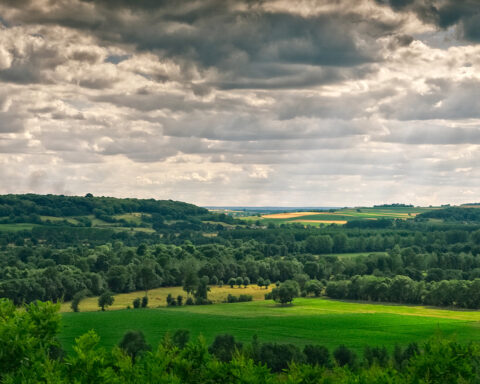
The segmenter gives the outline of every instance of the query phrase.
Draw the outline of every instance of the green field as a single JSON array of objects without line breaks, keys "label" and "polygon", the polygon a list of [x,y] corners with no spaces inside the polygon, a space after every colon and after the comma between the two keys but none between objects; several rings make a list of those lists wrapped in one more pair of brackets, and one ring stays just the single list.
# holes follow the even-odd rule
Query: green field
[{"label": "green field", "polygon": [[343,343],[360,353],[365,345],[385,345],[391,349],[395,343],[405,345],[413,341],[421,342],[438,333],[462,342],[473,340],[480,341],[480,311],[453,311],[413,306],[352,303],[322,299],[300,299],[295,299],[293,306],[280,307],[271,301],[261,301],[232,304],[218,304],[207,306],[199,306],[75,313],[63,313],[63,328],[59,338],[69,353],[75,338],[91,329],[95,329],[101,337],[101,345],[112,346],[118,342],[126,330],[139,329],[144,332],[149,343],[156,346],[167,331],[172,332],[179,328],[189,329],[193,337],[203,334],[209,344],[218,333],[230,333],[243,342],[249,342],[255,333],[261,342],[270,341],[296,344],[300,346],[310,343],[322,344],[331,349]]},{"label": "green field", "polygon": [[357,253],[347,253],[329,254],[323,255],[320,257],[334,256],[339,258],[340,259],[349,259],[358,257],[363,256],[376,255],[378,256],[383,255],[387,255],[387,253],[385,252],[359,252]]},{"label": "green field", "polygon": [[25,230],[31,231],[33,227],[39,226],[35,224],[25,223],[13,223],[11,224],[0,224],[0,231],[11,232],[15,232]]}]

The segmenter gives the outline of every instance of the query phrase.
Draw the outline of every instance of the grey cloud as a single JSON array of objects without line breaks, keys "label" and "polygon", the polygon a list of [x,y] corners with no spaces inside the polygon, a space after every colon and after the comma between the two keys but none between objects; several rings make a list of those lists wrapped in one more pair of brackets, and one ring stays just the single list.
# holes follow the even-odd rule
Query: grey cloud
[{"label": "grey cloud", "polygon": [[395,143],[402,143],[414,145],[448,145],[471,144],[480,144],[480,125],[477,127],[452,127],[435,124],[423,125],[415,124],[414,126],[404,127],[397,126],[389,133],[383,136],[375,136],[376,140]]},{"label": "grey cloud", "polygon": [[457,25],[460,35],[467,40],[474,42],[480,42],[480,6],[477,0],[374,0],[380,4],[386,4],[396,11],[414,11],[420,19],[427,23],[433,24],[443,29]]},{"label": "grey cloud", "polygon": [[426,82],[430,89],[430,93],[422,94],[411,91],[399,98],[394,98],[391,102],[380,105],[379,111],[386,117],[404,120],[454,119],[459,119],[480,118],[480,81],[476,80],[467,80],[460,82],[452,82],[448,79],[427,79]]},{"label": "grey cloud", "polygon": [[[28,2],[17,5],[18,11],[10,16],[16,21],[45,24],[55,23],[68,27],[84,30],[107,42],[133,44],[140,50],[153,50],[161,57],[175,57],[183,66],[186,74],[193,62],[201,68],[215,68],[219,69],[218,86],[225,89],[238,88],[289,88],[311,84],[323,84],[341,80],[346,76],[355,76],[359,73],[341,73],[329,67],[347,68],[380,61],[376,37],[394,31],[398,26],[398,22],[390,23],[363,15],[331,13],[306,16],[282,12],[266,12],[262,7],[262,2],[248,1],[205,1],[201,2],[179,1],[174,3],[145,1],[126,2],[95,1],[87,3],[95,7],[82,7],[81,2],[74,2],[72,11],[68,12],[63,1],[55,0],[57,6],[38,10]],[[305,74],[305,69],[296,65],[319,67],[327,67],[323,70]],[[359,45],[359,38],[366,44]],[[298,71],[304,73],[299,79]],[[240,11],[240,6],[247,7]]]},{"label": "grey cloud", "polygon": [[62,57],[57,48],[51,46],[44,41],[42,37],[36,36],[22,36],[16,38],[25,38],[24,46],[20,52],[15,46],[11,50],[13,59],[9,67],[0,71],[0,81],[24,84],[34,83],[51,82],[51,80],[44,76],[44,71],[51,71],[66,61],[66,58]]}]

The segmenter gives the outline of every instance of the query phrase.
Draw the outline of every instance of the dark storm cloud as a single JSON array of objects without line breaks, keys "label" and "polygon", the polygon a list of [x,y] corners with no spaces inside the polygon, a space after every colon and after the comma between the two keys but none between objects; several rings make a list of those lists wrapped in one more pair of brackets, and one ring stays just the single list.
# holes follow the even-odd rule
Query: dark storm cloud
[{"label": "dark storm cloud", "polygon": [[461,36],[467,40],[474,42],[480,42],[480,2],[477,0],[374,0],[380,4],[387,4],[395,11],[414,11],[420,19],[427,23],[433,24],[444,29],[457,25]]},{"label": "dark storm cloud", "polygon": [[[102,0],[75,2],[56,0],[43,7],[36,6],[34,2],[10,3],[10,7],[16,7],[17,11],[10,14],[13,22],[40,24],[53,24],[86,31],[106,42],[120,44],[133,44],[139,51],[152,51],[161,57],[175,58],[182,64],[185,75],[195,63],[200,69],[217,68],[218,78],[214,85],[224,89],[245,88],[290,88],[335,82],[362,74],[339,70],[381,60],[375,38],[388,33],[393,33],[400,23],[381,21],[375,18],[367,20],[354,13],[331,12],[304,16],[283,11],[271,12],[264,10],[260,1],[168,1],[112,1]],[[78,59],[97,60],[87,54],[77,53]],[[106,61],[116,62],[113,57]]]}]

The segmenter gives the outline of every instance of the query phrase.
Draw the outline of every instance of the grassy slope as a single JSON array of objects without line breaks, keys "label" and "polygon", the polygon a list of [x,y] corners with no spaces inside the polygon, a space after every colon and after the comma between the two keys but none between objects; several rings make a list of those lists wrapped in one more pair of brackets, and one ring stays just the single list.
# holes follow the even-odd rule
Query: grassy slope
[{"label": "grassy slope", "polygon": [[[235,296],[243,294],[253,295],[253,300],[263,300],[265,293],[269,292],[275,285],[271,285],[268,290],[254,285],[250,285],[246,288],[243,287],[239,288],[236,285],[233,289],[226,285],[222,287],[214,286],[210,286],[209,299],[217,303],[225,301],[229,293]],[[172,294],[175,299],[178,295],[182,295],[185,301],[187,294],[181,287],[162,287],[164,288],[151,289],[148,293],[150,307],[166,306],[166,298],[168,294]],[[115,295],[115,303],[108,309],[115,310],[126,309],[127,306],[131,306],[134,299],[138,297],[143,297],[145,293],[143,291]],[[81,301],[79,308],[81,312],[90,311],[98,311],[98,297],[90,297]],[[72,312],[69,301],[61,305],[61,312]]]},{"label": "grassy slope", "polygon": [[412,341],[420,342],[440,331],[444,336],[453,336],[460,341],[480,340],[478,329],[480,322],[480,312],[472,311],[452,311],[413,306],[350,303],[323,299],[296,299],[294,306],[282,307],[277,306],[271,301],[257,301],[246,303],[183,307],[96,312],[72,313],[64,313],[64,325],[60,338],[66,349],[70,351],[74,338],[91,329],[95,329],[101,336],[103,345],[111,346],[118,342],[125,331],[129,329],[143,329],[149,343],[156,345],[161,339],[165,332],[182,328],[189,329],[194,337],[200,334],[206,337],[207,342],[211,342],[216,334],[229,332],[241,341],[249,342],[253,334],[258,334],[261,341],[291,342],[301,346],[310,343],[323,344],[331,349],[343,343],[360,352],[364,345],[385,345],[392,348],[395,343],[405,345]]}]

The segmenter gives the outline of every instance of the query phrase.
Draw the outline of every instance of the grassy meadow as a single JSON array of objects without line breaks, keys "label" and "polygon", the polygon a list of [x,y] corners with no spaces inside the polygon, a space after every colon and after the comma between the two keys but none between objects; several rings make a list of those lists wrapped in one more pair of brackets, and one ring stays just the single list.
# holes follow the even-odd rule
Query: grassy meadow
[{"label": "grassy meadow", "polygon": [[[347,302],[315,298],[297,298],[292,306],[278,306],[272,301],[259,300],[245,303],[221,304],[202,306],[168,307],[97,312],[64,313],[60,339],[67,351],[71,351],[71,347],[76,337],[91,329],[95,329],[101,337],[101,345],[112,346],[118,342],[126,330],[139,329],[144,332],[149,343],[156,346],[166,332],[173,332],[178,329],[189,329],[193,338],[203,334],[209,344],[216,335],[222,333],[230,333],[243,342],[250,342],[253,335],[257,334],[261,342],[269,341],[283,343],[291,343],[301,346],[311,343],[326,345],[330,350],[341,344],[345,344],[360,353],[365,345],[385,345],[391,350],[395,344],[405,345],[412,341],[421,342],[439,333],[462,342],[480,341],[480,311],[455,311],[417,306],[391,305]],[[237,293],[241,289],[233,289]]]},{"label": "grassy meadow", "polygon": [[[252,295],[253,300],[263,300],[265,293],[270,292],[274,285],[272,285],[267,289],[259,287],[255,285],[250,285],[245,288],[236,286],[233,288],[225,284],[223,287],[211,286],[208,296],[214,303],[220,303],[226,300],[229,294],[236,296],[243,294]],[[175,298],[181,294],[185,300],[187,296],[186,292],[180,287],[163,287],[148,291],[149,307],[153,308],[166,306],[166,298],[169,293]],[[113,305],[109,307],[109,310],[117,310],[126,309],[128,306],[133,307],[132,303],[135,298],[144,296],[145,292],[133,292],[115,295],[115,301]],[[98,311],[98,297],[91,297],[83,299],[79,306],[80,312],[91,311]],[[60,312],[72,312],[69,301],[61,304]]]}]

